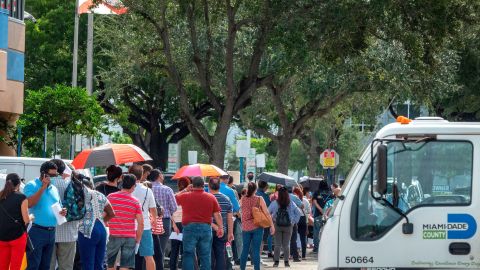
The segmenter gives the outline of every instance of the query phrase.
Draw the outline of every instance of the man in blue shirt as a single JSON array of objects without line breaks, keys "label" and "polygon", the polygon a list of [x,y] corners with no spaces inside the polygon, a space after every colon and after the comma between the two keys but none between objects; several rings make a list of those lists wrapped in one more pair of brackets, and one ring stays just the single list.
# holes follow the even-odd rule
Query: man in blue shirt
[{"label": "man in blue shirt", "polygon": [[233,190],[228,185],[229,177],[228,175],[226,176],[222,176],[221,178],[222,182],[220,184],[220,193],[221,193],[227,196],[230,200],[232,204],[234,213],[239,212],[240,208],[239,202],[238,201]]},{"label": "man in blue shirt", "polygon": [[[27,197],[30,211],[34,216],[34,221],[29,233],[34,249],[35,250],[27,252],[27,259],[28,263],[27,270],[49,269],[55,242],[55,227],[57,223],[56,217],[51,206],[56,203],[61,203],[59,194],[57,188],[51,184],[50,177],[54,177],[58,176],[57,167],[52,161],[47,161],[40,166],[41,177],[27,183],[24,189],[24,193]],[[66,215],[66,210],[64,209],[59,213],[64,216]]]}]

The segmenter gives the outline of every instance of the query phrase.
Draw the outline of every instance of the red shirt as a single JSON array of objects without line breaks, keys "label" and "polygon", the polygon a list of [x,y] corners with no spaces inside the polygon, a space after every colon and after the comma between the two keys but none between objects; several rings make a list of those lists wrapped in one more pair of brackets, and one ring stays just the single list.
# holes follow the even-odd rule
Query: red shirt
[{"label": "red shirt", "polygon": [[137,199],[135,198],[129,193],[122,191],[112,193],[107,197],[115,213],[115,217],[109,221],[109,227],[110,235],[115,237],[136,238],[136,215],[138,214],[142,215],[141,207]]},{"label": "red shirt", "polygon": [[182,225],[186,226],[190,223],[202,223],[211,224],[213,214],[222,211],[214,195],[207,193],[203,190],[194,190],[191,192],[187,192],[176,195],[176,199],[178,204],[182,206],[183,215],[182,216]]}]

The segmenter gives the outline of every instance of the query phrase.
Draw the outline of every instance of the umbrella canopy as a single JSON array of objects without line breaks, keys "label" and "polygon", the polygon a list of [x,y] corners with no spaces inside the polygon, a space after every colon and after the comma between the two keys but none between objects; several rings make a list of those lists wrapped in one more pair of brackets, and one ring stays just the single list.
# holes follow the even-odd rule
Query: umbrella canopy
[{"label": "umbrella canopy", "polygon": [[81,153],[79,153],[73,161],[72,164],[76,169],[80,169],[98,166],[106,166],[114,164],[122,164],[132,162],[138,162],[152,160],[150,156],[137,146],[130,144],[106,144],[95,148],[83,150]]},{"label": "umbrella canopy", "polygon": [[264,172],[258,176],[258,179],[266,182],[271,183],[280,184],[284,186],[288,186],[292,187],[297,185],[297,182],[291,177],[280,173],[270,172]]},{"label": "umbrella canopy", "polygon": [[315,191],[318,190],[320,181],[325,180],[322,178],[316,178],[306,177],[302,177],[299,182],[300,185],[302,185],[302,187],[306,187],[310,188],[311,191]]},{"label": "umbrella canopy", "polygon": [[183,177],[217,177],[221,176],[228,175],[226,172],[214,165],[208,164],[194,164],[192,165],[187,165],[180,168],[172,178],[173,179],[177,179]]}]

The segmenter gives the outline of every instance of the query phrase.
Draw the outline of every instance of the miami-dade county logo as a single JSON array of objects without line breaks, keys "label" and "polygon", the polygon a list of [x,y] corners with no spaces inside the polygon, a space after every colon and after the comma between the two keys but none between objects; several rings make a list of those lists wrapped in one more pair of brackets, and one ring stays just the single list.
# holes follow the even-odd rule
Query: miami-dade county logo
[{"label": "miami-dade county logo", "polygon": [[448,214],[446,224],[423,224],[423,239],[468,239],[474,236],[476,232],[477,228],[477,224],[475,220],[471,215],[467,214]]}]

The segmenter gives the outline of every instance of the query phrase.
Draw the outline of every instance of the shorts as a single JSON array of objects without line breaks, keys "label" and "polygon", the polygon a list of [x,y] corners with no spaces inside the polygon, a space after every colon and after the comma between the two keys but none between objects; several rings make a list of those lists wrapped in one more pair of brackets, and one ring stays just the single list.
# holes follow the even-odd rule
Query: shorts
[{"label": "shorts", "polygon": [[153,242],[152,231],[150,230],[144,230],[142,236],[140,243],[138,254],[143,257],[148,256],[153,256],[154,254],[154,247]]},{"label": "shorts", "polygon": [[136,243],[135,238],[131,238],[117,237],[110,236],[109,241],[107,245],[107,252],[108,268],[114,268],[118,252],[121,251],[120,262],[120,268],[135,268],[135,247]]}]

